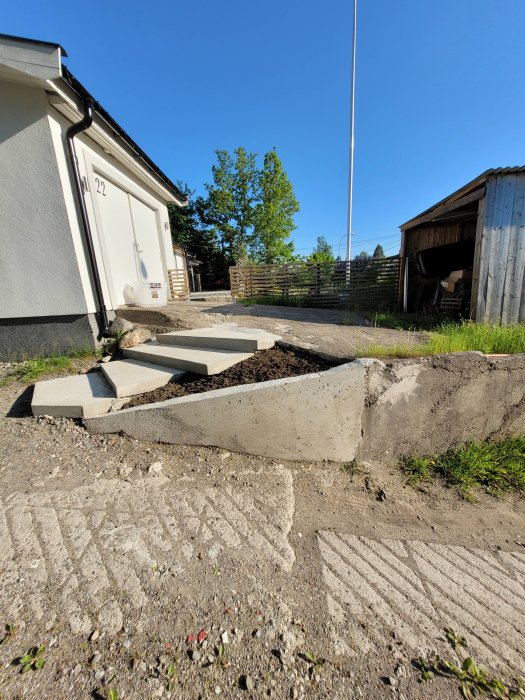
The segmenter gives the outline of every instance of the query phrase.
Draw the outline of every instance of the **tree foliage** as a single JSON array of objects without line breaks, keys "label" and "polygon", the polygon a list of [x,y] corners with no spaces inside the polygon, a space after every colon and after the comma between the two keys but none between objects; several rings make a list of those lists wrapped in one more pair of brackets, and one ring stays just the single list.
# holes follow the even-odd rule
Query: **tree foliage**
[{"label": "tree foliage", "polygon": [[228,263],[219,245],[216,233],[204,224],[202,213],[205,207],[202,198],[195,198],[194,193],[187,184],[178,182],[178,186],[188,199],[188,206],[182,207],[172,204],[168,204],[168,209],[171,232],[173,242],[184,246],[189,254],[202,262],[199,271],[203,288],[212,288],[218,285],[223,286],[228,282]]},{"label": "tree foliage", "polygon": [[293,216],[300,210],[290,182],[275,149],[265,155],[262,169],[257,169],[256,154],[247,152],[244,148],[238,147],[232,156],[225,150],[216,150],[217,162],[212,168],[213,183],[206,184],[207,197],[203,202],[203,219],[215,229],[230,264],[251,262],[272,263],[291,259],[293,255],[293,243],[287,240],[295,227]]},{"label": "tree foliage", "polygon": [[367,251],[362,251],[352,259],[355,262],[365,262],[369,260],[370,256]]},{"label": "tree foliage", "polygon": [[234,151],[234,158],[226,150],[216,150],[217,163],[212,166],[213,182],[205,185],[208,196],[203,202],[203,217],[217,232],[224,252],[231,264],[247,259],[248,250],[254,239],[254,227],[255,208],[259,198],[259,175],[256,165],[256,154],[247,152],[244,148],[240,147]]},{"label": "tree foliage", "polygon": [[263,167],[259,174],[258,185],[260,200],[255,209],[254,226],[254,239],[252,249],[252,257],[256,262],[264,264],[283,262],[291,260],[294,254],[294,243],[288,240],[293,230],[295,230],[294,216],[299,210],[299,204],[294,194],[292,185],[274,148],[265,155]]},{"label": "tree foliage", "polygon": [[385,253],[382,245],[381,244],[377,244],[374,250],[372,257],[375,259],[381,259],[385,258]]},{"label": "tree foliage", "polygon": [[332,246],[329,244],[324,236],[317,237],[317,242],[316,246],[309,257],[308,262],[312,263],[327,262],[331,262],[335,260]]}]

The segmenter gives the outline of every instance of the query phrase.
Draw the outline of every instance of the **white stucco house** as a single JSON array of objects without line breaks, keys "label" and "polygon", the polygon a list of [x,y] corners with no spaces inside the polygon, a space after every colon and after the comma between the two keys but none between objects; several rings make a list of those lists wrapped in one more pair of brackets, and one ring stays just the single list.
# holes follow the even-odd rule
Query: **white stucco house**
[{"label": "white stucco house", "polygon": [[125,290],[136,281],[169,283],[168,271],[177,267],[171,241],[167,204],[185,205],[185,196],[63,65],[65,51],[60,45],[0,34],[0,359],[11,359],[95,344],[104,334],[118,307],[126,303]]}]

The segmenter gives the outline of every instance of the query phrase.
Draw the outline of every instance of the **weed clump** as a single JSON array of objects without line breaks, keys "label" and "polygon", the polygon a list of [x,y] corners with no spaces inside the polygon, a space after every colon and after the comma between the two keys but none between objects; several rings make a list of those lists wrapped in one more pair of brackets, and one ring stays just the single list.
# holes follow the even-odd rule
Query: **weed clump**
[{"label": "weed clump", "polygon": [[475,501],[473,492],[477,487],[497,497],[502,497],[509,492],[525,492],[525,437],[518,437],[495,442],[470,442],[437,456],[411,456],[403,458],[400,465],[403,472],[408,475],[410,484],[430,481],[437,477],[444,479],[447,486],[457,488],[462,497],[470,501]]}]

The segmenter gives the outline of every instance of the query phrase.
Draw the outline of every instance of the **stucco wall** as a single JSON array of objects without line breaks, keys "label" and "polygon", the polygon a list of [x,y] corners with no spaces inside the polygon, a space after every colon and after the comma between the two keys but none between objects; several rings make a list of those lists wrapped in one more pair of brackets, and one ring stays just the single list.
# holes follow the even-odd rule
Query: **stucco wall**
[{"label": "stucco wall", "polygon": [[0,237],[2,248],[0,259],[0,318],[17,318],[84,314],[87,310],[76,260],[47,115],[47,101],[43,90],[0,81]]}]

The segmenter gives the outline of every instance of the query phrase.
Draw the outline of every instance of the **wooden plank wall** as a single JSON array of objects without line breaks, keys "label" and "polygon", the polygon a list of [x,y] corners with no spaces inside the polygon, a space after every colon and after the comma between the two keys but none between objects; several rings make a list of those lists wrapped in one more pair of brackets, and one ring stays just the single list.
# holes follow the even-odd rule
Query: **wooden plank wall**
[{"label": "wooden plank wall", "polygon": [[525,321],[525,174],[518,173],[495,176],[488,179],[480,245],[479,276],[476,304],[476,321],[500,321],[505,324]]},{"label": "wooden plank wall", "polygon": [[475,218],[473,220],[459,223],[443,224],[429,224],[407,231],[405,235],[406,237],[404,255],[415,256],[417,252],[425,249],[448,244],[471,239],[475,239],[476,229],[476,221]]},{"label": "wooden plank wall", "polygon": [[408,305],[409,312],[416,309],[422,296],[429,294],[435,287],[437,280],[431,279],[425,279],[419,274],[416,263],[416,254],[420,251],[430,248],[476,238],[476,219],[456,223],[430,223],[405,231],[402,235],[402,244],[401,248],[402,262],[400,274],[399,299],[400,306],[402,305],[403,295],[402,277],[404,273],[405,259],[409,258]]},{"label": "wooden plank wall", "polygon": [[397,309],[397,293],[399,277],[399,256],[392,256],[387,258],[348,263],[340,261],[315,264],[298,263],[267,265],[234,266],[230,268],[230,276],[232,295],[237,298],[276,297],[282,299],[284,303],[296,301],[318,306],[333,306],[341,304],[370,309],[386,308]]},{"label": "wooden plank wall", "polygon": [[168,270],[169,286],[171,298],[173,300],[186,298],[189,294],[189,285],[187,272],[185,268],[183,269],[172,269]]}]

